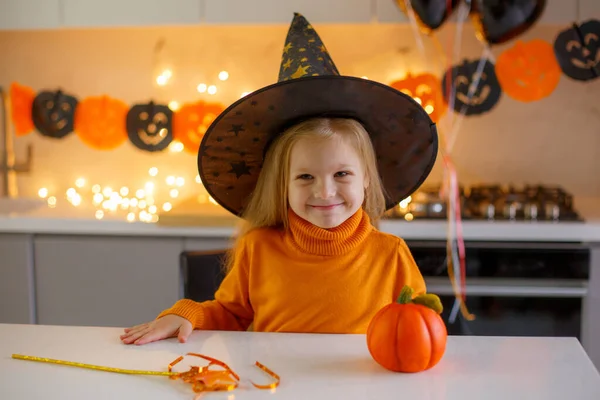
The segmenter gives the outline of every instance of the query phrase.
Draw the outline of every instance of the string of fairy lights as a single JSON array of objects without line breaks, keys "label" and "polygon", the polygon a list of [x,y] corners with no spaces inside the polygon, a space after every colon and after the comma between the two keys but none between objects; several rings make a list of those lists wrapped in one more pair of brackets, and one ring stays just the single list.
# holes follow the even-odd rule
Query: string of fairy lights
[{"label": "string of fairy lights", "polygon": [[[108,216],[123,217],[129,222],[138,222],[155,223],[159,221],[159,212],[168,212],[172,210],[173,206],[172,202],[180,197],[180,192],[186,184],[185,177],[168,174],[164,179],[160,175],[157,167],[151,167],[148,172],[149,179],[141,187],[133,188],[126,186],[115,188],[108,186],[103,186],[97,183],[91,184],[83,177],[76,179],[73,186],[68,188],[64,193],[52,193],[48,188],[43,187],[38,190],[38,196],[46,201],[49,208],[56,208],[59,202],[63,201],[73,207],[91,207],[97,220],[101,220]],[[202,191],[197,197],[199,203],[208,203],[217,204],[209,195]],[[198,174],[194,182],[202,188],[202,182]],[[166,189],[166,196],[159,189]]]},{"label": "string of fairy lights", "polygon": [[[55,208],[62,202],[72,207],[79,208],[91,209],[95,218],[99,220],[110,218],[124,219],[129,222],[137,222],[156,223],[160,220],[159,213],[169,213],[173,208],[173,202],[180,198],[182,191],[186,185],[186,181],[184,177],[171,174],[160,175],[157,167],[151,167],[148,171],[148,179],[138,187],[131,188],[127,186],[112,187],[90,182],[84,177],[77,178],[66,190],[52,190],[47,187],[41,187],[38,191],[38,196],[46,201],[49,208]],[[163,63],[163,67],[156,69],[157,73],[154,79],[154,83],[161,88],[166,88],[171,83],[174,76],[173,67]],[[198,175],[196,175],[194,183],[200,187],[193,189],[199,203],[218,205],[206,192]],[[196,85],[195,89],[199,94],[212,96],[218,93],[218,84],[201,82]],[[184,149],[184,144],[174,139],[169,146],[169,151],[173,153],[181,153]],[[230,78],[229,71],[223,70],[217,74],[219,81],[224,82]],[[178,100],[170,100],[167,106],[173,111],[177,111],[180,107]],[[410,197],[399,204],[400,209],[406,211],[411,200]],[[406,220],[411,220],[412,215],[409,211],[405,216]],[[241,93],[240,98],[250,94],[250,90]],[[361,78],[368,79],[367,75]],[[433,110],[427,110],[428,114]]]}]

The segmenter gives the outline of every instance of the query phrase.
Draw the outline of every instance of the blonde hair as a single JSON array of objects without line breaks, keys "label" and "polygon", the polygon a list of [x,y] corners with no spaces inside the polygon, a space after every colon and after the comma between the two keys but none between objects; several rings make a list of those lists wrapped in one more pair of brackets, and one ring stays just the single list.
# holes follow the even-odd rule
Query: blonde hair
[{"label": "blonde hair", "polygon": [[273,141],[266,154],[261,172],[254,191],[250,196],[242,216],[243,221],[238,232],[236,242],[225,258],[225,270],[229,271],[232,266],[235,249],[238,240],[253,229],[268,227],[288,229],[288,196],[289,162],[293,147],[300,139],[326,140],[336,135],[342,135],[353,147],[357,152],[365,172],[365,178],[369,183],[365,191],[365,197],[362,207],[373,223],[376,223],[385,211],[385,196],[382,183],[378,172],[375,153],[369,135],[363,126],[356,120],[345,118],[313,118],[301,122],[287,129]]}]

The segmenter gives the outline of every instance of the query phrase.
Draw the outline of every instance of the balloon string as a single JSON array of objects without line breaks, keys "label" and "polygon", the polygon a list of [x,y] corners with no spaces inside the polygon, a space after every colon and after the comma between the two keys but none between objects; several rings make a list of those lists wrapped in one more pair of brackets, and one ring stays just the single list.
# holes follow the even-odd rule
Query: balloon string
[{"label": "balloon string", "polygon": [[[460,203],[460,195],[456,170],[452,158],[447,154],[443,154],[443,160],[446,167],[444,190],[447,195],[448,212],[447,253],[448,276],[452,285],[455,296],[455,311],[457,304],[460,309],[461,313],[466,320],[472,320],[476,317],[469,312],[466,306],[466,256],[462,226],[461,210]],[[450,316],[449,322],[453,324],[457,313],[453,312]],[[458,273],[455,273],[455,268],[458,268]]]},{"label": "balloon string", "polygon": [[[455,97],[456,93],[456,85],[453,84],[452,65],[457,62],[461,55],[461,50],[462,36],[464,24],[468,16],[470,9],[469,5],[461,1],[458,11],[458,15],[454,38],[454,48],[452,48],[452,42],[451,35],[448,35],[449,47],[449,64],[447,68],[446,86],[449,109],[454,110]],[[451,134],[454,133],[453,127],[455,121],[455,117],[453,113],[449,111],[448,116],[448,120],[449,130]],[[451,0],[447,0],[447,4],[451,5]],[[451,153],[451,147],[446,150]]]},{"label": "balloon string", "polygon": [[476,69],[473,80],[470,85],[467,95],[467,100],[466,104],[463,104],[460,111],[455,124],[452,125],[452,129],[448,145],[449,145],[447,150],[449,154],[453,147],[456,140],[456,136],[459,129],[464,118],[466,112],[468,108],[468,104],[478,87],[485,64],[487,60],[492,58],[490,47],[487,44],[484,48]]},{"label": "balloon string", "polygon": [[411,5],[410,0],[403,0],[406,8],[406,13],[410,21],[410,23],[413,33],[416,42],[423,59],[427,59],[425,52],[423,41],[419,31],[417,22]]}]

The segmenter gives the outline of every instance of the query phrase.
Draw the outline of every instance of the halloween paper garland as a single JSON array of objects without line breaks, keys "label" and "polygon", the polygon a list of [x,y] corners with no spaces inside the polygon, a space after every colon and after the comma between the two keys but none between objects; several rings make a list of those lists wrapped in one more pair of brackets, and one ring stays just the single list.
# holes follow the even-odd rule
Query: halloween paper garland
[{"label": "halloween paper garland", "polygon": [[185,150],[193,154],[197,154],[202,137],[210,125],[220,113],[224,111],[224,107],[219,104],[213,104],[202,101],[197,102],[184,105],[175,115],[173,125],[173,130],[174,138],[183,144]]},{"label": "halloween paper garland", "polygon": [[90,147],[100,150],[111,150],[117,148],[127,140],[127,135],[125,121],[128,110],[128,106],[120,100],[105,95],[96,97],[88,97],[81,102],[76,109],[75,118],[75,122],[76,132],[80,139]]},{"label": "halloween paper garland", "polygon": [[91,148],[104,151],[114,150],[128,141],[139,150],[150,152],[159,152],[165,150],[173,140],[179,140],[187,151],[195,154],[204,133],[212,121],[225,109],[220,103],[210,103],[202,101],[184,105],[177,111],[171,110],[167,105],[157,104],[151,101],[130,106],[120,100],[107,95],[85,97],[81,102],[76,97],[61,90],[43,90],[37,96],[32,88],[13,82],[10,89],[11,117],[17,137],[29,134],[35,130],[41,135],[53,139],[62,139],[73,133],[84,143]]},{"label": "halloween paper garland", "polygon": [[557,60],[563,73],[569,77],[576,80],[584,81],[596,79],[600,76],[600,21],[592,19],[580,24],[574,23],[571,27],[561,31],[555,40],[554,45],[554,52]]},{"label": "halloween paper garland", "polygon": [[10,97],[12,106],[11,109],[11,118],[14,124],[16,136],[22,136],[28,134],[35,128],[31,116],[31,111],[35,95],[34,89],[14,83],[10,87]]},{"label": "halloween paper garland", "polygon": [[[577,81],[590,81],[600,77],[600,20],[590,19],[580,24],[576,23],[558,33],[552,45],[540,39],[525,41],[517,40],[513,46],[499,54],[495,65],[487,59],[480,82],[469,100],[468,84],[473,81],[473,67],[480,60],[465,60],[444,73],[441,80],[429,73],[410,74],[389,84],[390,86],[420,100],[434,122],[438,122],[448,109],[447,87],[454,88],[453,111],[468,116],[478,115],[493,110],[504,92],[515,101],[532,102],[549,96],[556,88],[562,75]],[[104,150],[115,149],[127,141],[142,151],[157,152],[165,150],[174,139],[180,141],[187,152],[195,154],[204,133],[210,124],[225,108],[222,104],[199,101],[183,105],[178,111],[172,111],[168,106],[154,103],[136,104],[130,108],[124,103],[107,95],[85,98],[80,102],[76,96],[62,90],[43,90],[36,94],[32,88],[13,82],[10,87],[11,117],[17,136],[24,136],[35,130],[43,136],[54,139],[61,139],[75,132],[83,142],[95,149]],[[433,29],[451,14],[445,8],[419,9],[413,4],[413,11],[419,15],[420,23]],[[450,87],[447,80],[450,74],[452,78]],[[498,36],[496,42],[507,41]],[[399,4],[406,0],[397,0]]]},{"label": "halloween paper garland", "polygon": [[561,77],[561,70],[554,56],[552,45],[540,39],[535,39],[527,42],[519,41],[511,48],[503,52],[497,59],[495,69],[500,85],[505,93],[516,100],[524,102],[536,101],[548,96],[556,89]]},{"label": "halloween paper garland", "polygon": [[432,74],[428,73],[417,74],[415,75],[409,73],[404,78],[392,82],[390,86],[414,98],[428,113],[433,122],[438,122],[448,109],[441,89],[442,87],[439,78]]},{"label": "halloween paper garland", "polygon": [[[452,103],[455,111],[466,116],[480,114],[490,111],[498,102],[502,94],[502,90],[495,73],[494,65],[488,60],[480,60],[482,59],[470,60],[464,59],[462,63],[451,67],[449,72],[445,73],[442,82],[442,87],[447,87],[448,83],[447,78],[451,78],[451,92],[455,94]],[[476,73],[481,62],[483,62],[483,69],[479,78]],[[447,92],[443,91],[447,102],[450,102],[450,98],[446,98]]]},{"label": "halloween paper garland", "polygon": [[54,92],[48,91],[41,91],[33,100],[31,116],[35,127],[38,132],[43,135],[52,138],[60,139],[72,133],[74,128],[74,115],[78,100],[73,96],[63,93],[60,89]]},{"label": "halloween paper garland", "polygon": [[151,101],[149,104],[139,104],[135,105],[128,111],[126,119],[126,128],[128,137],[132,144],[138,148],[149,152],[162,151],[170,144],[173,139],[173,130],[172,126],[173,118],[173,112],[168,106],[158,105]]}]

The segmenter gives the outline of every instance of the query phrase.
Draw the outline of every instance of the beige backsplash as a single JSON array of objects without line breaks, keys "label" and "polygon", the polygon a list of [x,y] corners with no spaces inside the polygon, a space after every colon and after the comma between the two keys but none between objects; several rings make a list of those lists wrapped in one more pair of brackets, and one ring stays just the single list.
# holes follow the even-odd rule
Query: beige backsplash
[{"label": "beige backsplash", "polygon": [[[181,103],[201,99],[221,102],[226,105],[239,98],[240,94],[273,82],[277,78],[280,56],[287,25],[256,27],[190,27],[95,30],[67,30],[28,32],[0,32],[0,84],[6,87],[13,81],[32,87],[36,90],[61,88],[80,97],[108,94],[128,103],[175,100]],[[594,210],[600,195],[600,79],[587,83],[576,82],[563,75],[556,91],[546,99],[531,103],[519,103],[505,95],[490,113],[464,119],[453,152],[460,179],[465,184],[484,182],[557,184],[564,187],[582,201],[586,209]],[[28,142],[34,145],[34,164],[31,174],[19,176],[19,192],[25,196],[35,196],[40,187],[63,192],[81,175],[89,182],[117,188],[121,186],[140,187],[148,180],[148,168],[155,166],[159,168],[161,179],[168,175],[183,176],[187,183],[181,190],[182,198],[203,190],[194,181],[196,174],[196,159],[194,155],[168,152],[157,154],[141,152],[127,142],[115,151],[103,152],[87,148],[75,134],[61,140],[47,139],[35,133],[16,139],[17,159],[23,159]],[[432,71],[440,75],[435,51],[428,38],[423,39],[427,52],[427,59],[421,57],[410,27],[389,25],[316,25],[317,29],[342,73],[350,75],[364,76],[387,84],[409,71]],[[173,84],[161,89],[153,84],[157,66],[153,65],[153,47],[160,37],[166,38],[166,59],[173,63]],[[462,44],[462,57],[479,57],[483,48],[469,28],[464,30]],[[561,26],[537,28],[522,38],[541,38],[552,42]],[[197,94],[195,87],[202,82],[219,86],[217,95]],[[438,183],[442,177],[442,165],[438,162],[427,183]],[[220,82],[216,77],[220,70],[227,70],[231,76],[227,82]],[[454,34],[450,26],[442,32],[440,42],[447,43],[446,34]],[[507,46],[492,49],[496,57]]]}]

